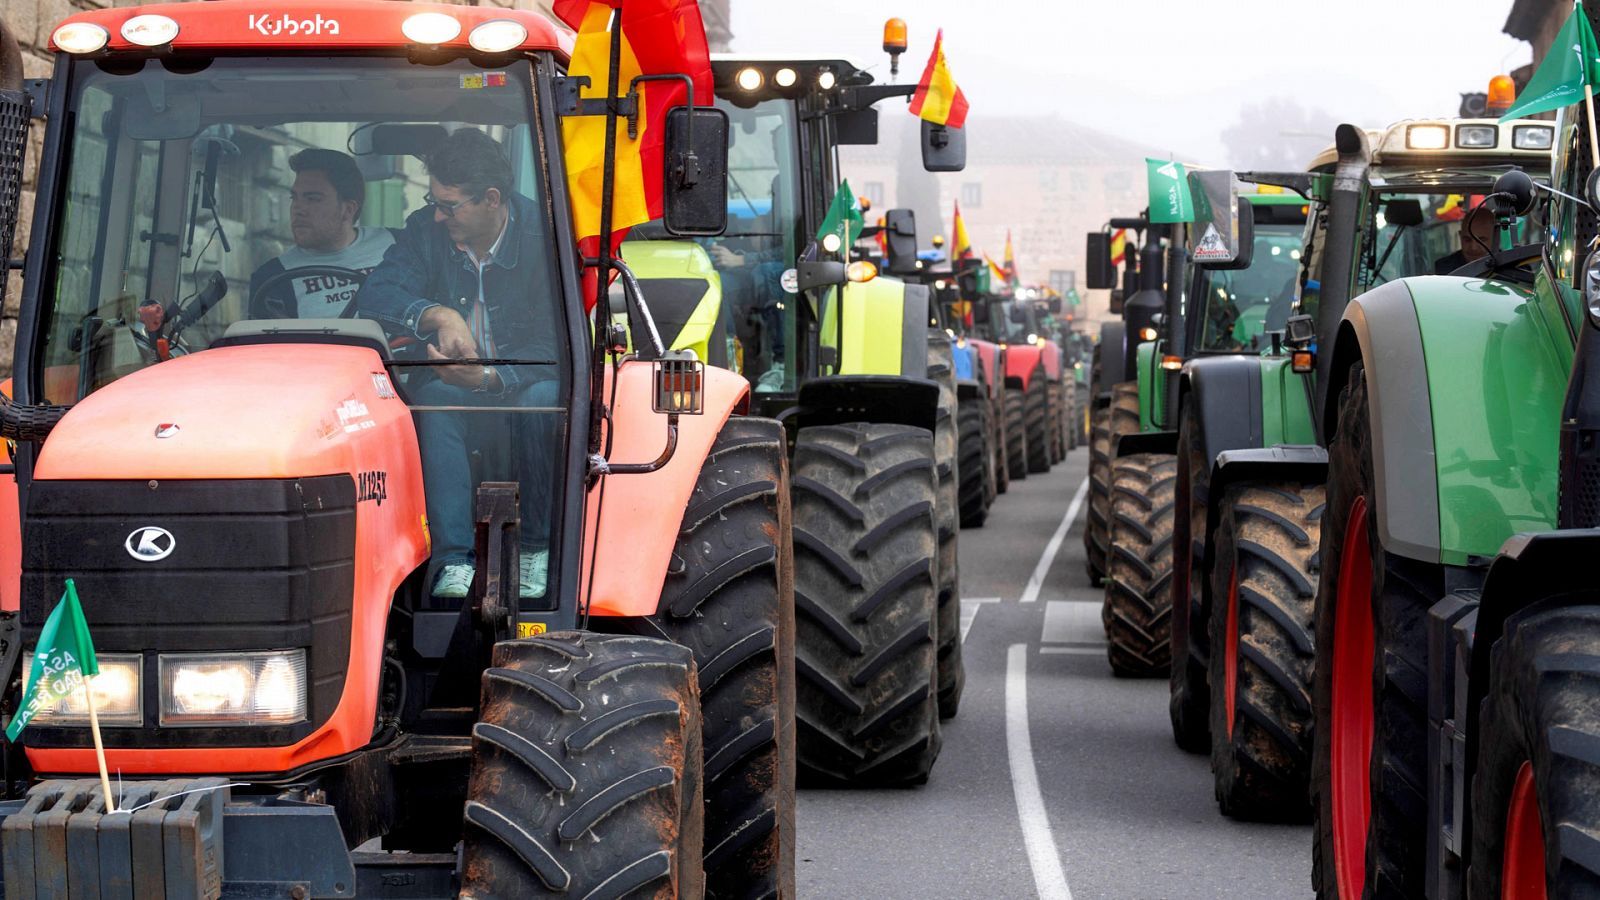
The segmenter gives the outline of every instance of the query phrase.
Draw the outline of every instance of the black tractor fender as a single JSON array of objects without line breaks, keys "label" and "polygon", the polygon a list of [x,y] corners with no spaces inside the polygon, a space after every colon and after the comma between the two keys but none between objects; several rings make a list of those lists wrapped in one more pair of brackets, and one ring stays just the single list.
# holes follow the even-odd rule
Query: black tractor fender
[{"label": "black tractor fender", "polygon": [[792,440],[799,428],[860,422],[905,425],[935,431],[940,393],[938,384],[930,379],[887,375],[843,375],[817,377],[804,382],[799,389],[798,402],[781,416]]},{"label": "black tractor fender", "polygon": [[1124,357],[1128,351],[1125,339],[1125,324],[1121,321],[1112,321],[1101,324],[1101,338],[1098,350],[1100,354],[1100,368],[1099,383],[1094,386],[1097,406],[1108,406],[1114,386],[1122,381],[1125,367]]},{"label": "black tractor fender", "polygon": [[957,401],[978,399],[987,396],[982,384],[977,379],[957,379],[956,384]]},{"label": "black tractor fender", "polygon": [[1349,302],[1338,332],[1326,352],[1334,353],[1317,428],[1320,443],[1327,445],[1351,364],[1363,362],[1371,415],[1377,527],[1385,549],[1407,557],[1436,563],[1440,561],[1440,516],[1430,389],[1425,370],[1413,361],[1425,359],[1421,333],[1410,289],[1403,280],[1379,286]]},{"label": "black tractor fender", "polygon": [[1262,448],[1265,440],[1262,410],[1262,393],[1260,363],[1256,356],[1232,355],[1197,358],[1190,361],[1181,372],[1179,387],[1179,410],[1187,410],[1193,403],[1200,426],[1199,440],[1203,457],[1213,464],[1219,455],[1228,451]]},{"label": "black tractor fender", "polygon": [[1177,454],[1178,436],[1177,431],[1155,431],[1122,435],[1117,439],[1112,451],[1113,459],[1137,454],[1154,453],[1173,455]]},{"label": "black tractor fender", "polygon": [[1273,447],[1225,450],[1216,456],[1211,471],[1208,492],[1204,559],[1214,559],[1214,532],[1221,517],[1219,506],[1229,487],[1235,483],[1296,481],[1308,484],[1318,484],[1326,482],[1329,456],[1323,447],[1315,445],[1281,445]]}]

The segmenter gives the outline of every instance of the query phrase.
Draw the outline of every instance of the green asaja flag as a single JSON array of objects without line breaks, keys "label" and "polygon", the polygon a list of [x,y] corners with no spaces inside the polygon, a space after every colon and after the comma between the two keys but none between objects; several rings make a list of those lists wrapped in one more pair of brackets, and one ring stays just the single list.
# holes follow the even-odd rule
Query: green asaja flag
[{"label": "green asaja flag", "polygon": [[[835,194],[828,211],[816,235],[816,239],[820,241],[828,234],[837,234],[845,245],[852,244],[859,236],[865,225],[863,216],[856,198],[845,179]],[[848,235],[843,233],[844,223],[848,223],[849,231]]]},{"label": "green asaja flag", "polygon": [[96,656],[73,581],[68,578],[65,593],[44,624],[32,661],[28,680],[19,709],[6,730],[7,738],[13,742],[36,714],[52,708],[76,691],[88,689],[84,677],[99,674]]},{"label": "green asaja flag", "polygon": [[1523,90],[1520,97],[1502,116],[1500,121],[1558,109],[1584,100],[1585,86],[1600,86],[1600,46],[1580,3],[1575,3],[1571,13],[1552,43],[1546,57]]},{"label": "green asaja flag", "polygon": [[1194,221],[1194,204],[1184,167],[1181,163],[1147,158],[1147,177],[1149,193],[1149,220],[1153,223],[1178,223]]}]

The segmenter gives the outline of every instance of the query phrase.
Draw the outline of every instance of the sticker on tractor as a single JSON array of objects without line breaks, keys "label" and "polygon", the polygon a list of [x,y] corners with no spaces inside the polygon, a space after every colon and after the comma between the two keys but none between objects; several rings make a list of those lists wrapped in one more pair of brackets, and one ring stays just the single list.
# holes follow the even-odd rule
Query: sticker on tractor
[{"label": "sticker on tractor", "polygon": [[396,394],[389,378],[386,374],[376,373],[372,375],[372,379],[376,395],[380,399],[394,399]]},{"label": "sticker on tractor", "polygon": [[1193,252],[1193,256],[1196,261],[1228,261],[1233,259],[1233,255],[1224,242],[1214,223],[1207,225],[1207,229]]},{"label": "sticker on tractor", "polygon": [[460,79],[460,85],[462,89],[477,89],[503,87],[508,84],[507,72],[474,73],[461,74]]},{"label": "sticker on tractor", "polygon": [[547,624],[540,622],[519,622],[517,624],[517,638],[526,638],[536,636],[547,632]]},{"label": "sticker on tractor", "polygon": [[387,499],[386,483],[387,473],[380,470],[362,472],[358,474],[358,493],[357,502],[373,501],[376,505],[381,506],[382,502]]},{"label": "sticker on tractor", "polygon": [[345,399],[334,411],[346,433],[355,433],[361,430],[376,427],[376,423],[370,419],[370,411],[366,405],[353,397]]},{"label": "sticker on tractor", "polygon": [[798,286],[798,276],[797,269],[793,268],[789,268],[783,272],[780,278],[780,283],[782,290],[789,294],[797,294],[799,289]]}]

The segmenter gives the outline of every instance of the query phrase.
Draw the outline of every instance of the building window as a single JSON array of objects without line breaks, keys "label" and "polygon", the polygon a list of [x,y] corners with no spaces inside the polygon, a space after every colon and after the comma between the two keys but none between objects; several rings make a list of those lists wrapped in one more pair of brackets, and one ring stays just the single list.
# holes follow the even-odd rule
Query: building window
[{"label": "building window", "polygon": [[1066,270],[1051,270],[1049,274],[1049,284],[1052,289],[1064,296],[1075,289],[1075,272]]},{"label": "building window", "polygon": [[969,182],[961,185],[961,204],[967,208],[978,208],[982,206],[982,184],[977,182]]},{"label": "building window", "polygon": [[865,198],[875,207],[881,208],[884,203],[884,184],[881,182],[867,182],[862,185],[861,196]]}]

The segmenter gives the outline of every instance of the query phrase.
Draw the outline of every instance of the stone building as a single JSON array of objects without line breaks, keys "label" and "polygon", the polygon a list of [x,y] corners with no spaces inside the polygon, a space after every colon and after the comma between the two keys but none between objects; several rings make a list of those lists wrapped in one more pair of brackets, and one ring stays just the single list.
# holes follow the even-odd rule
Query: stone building
[{"label": "stone building", "polygon": [[871,199],[875,209],[910,207],[916,211],[919,241],[925,248],[934,234],[949,236],[953,206],[958,199],[974,249],[1001,261],[1008,229],[1012,235],[1019,273],[1025,283],[1063,286],[1073,277],[1088,306],[1082,315],[1092,319],[1107,315],[1108,293],[1084,291],[1084,234],[1100,228],[1110,216],[1135,215],[1148,205],[1144,157],[1162,155],[1105,133],[1051,116],[994,116],[975,113],[968,119],[968,164],[964,172],[931,175],[920,170],[915,118],[888,105],[882,111],[879,145],[841,149],[841,168],[857,194]]},{"label": "stone building", "polygon": [[[52,62],[47,49],[50,33],[61,20],[83,9],[136,5],[132,0],[0,0],[0,41],[14,40],[21,52],[22,78],[40,78],[49,76]],[[21,256],[26,249],[33,206],[33,184],[37,165],[36,152],[40,144],[41,130],[35,127],[20,204],[18,230],[12,256]],[[0,377],[9,376],[20,283],[17,275],[11,274],[3,308],[0,312]],[[731,39],[729,0],[701,0],[700,4],[710,46],[714,52],[726,50]],[[495,6],[503,8],[550,10],[552,0],[478,0],[461,5]]]},{"label": "stone building", "polygon": [[1503,31],[1515,38],[1526,41],[1532,46],[1533,62],[1511,73],[1519,88],[1525,85],[1550,48],[1558,31],[1572,9],[1572,4],[1563,0],[1513,0]]}]

